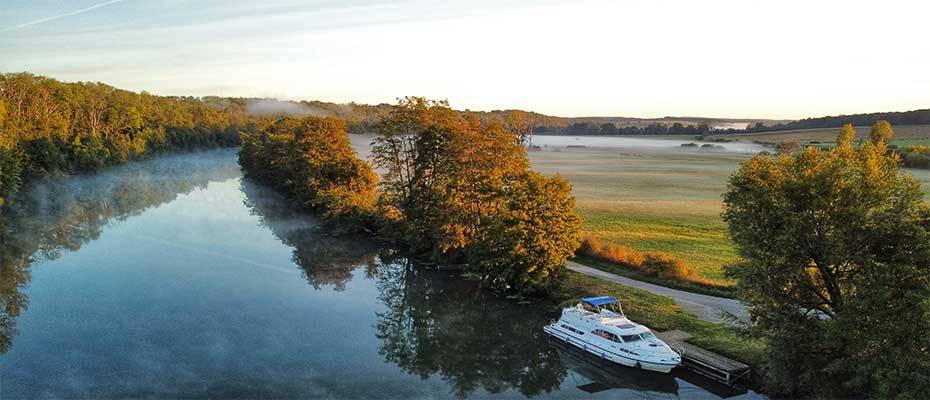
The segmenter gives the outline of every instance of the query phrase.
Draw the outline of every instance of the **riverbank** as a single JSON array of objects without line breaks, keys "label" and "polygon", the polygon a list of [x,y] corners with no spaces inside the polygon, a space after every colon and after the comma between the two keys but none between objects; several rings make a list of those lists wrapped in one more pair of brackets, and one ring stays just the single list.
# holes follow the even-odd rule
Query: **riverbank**
[{"label": "riverbank", "polygon": [[662,296],[639,289],[573,271],[566,270],[558,288],[550,295],[558,310],[575,303],[579,298],[592,296],[605,295],[621,298],[624,311],[631,319],[658,331],[672,330],[676,329],[690,333],[693,337],[688,341],[696,345],[750,365],[755,369],[762,364],[765,344],[762,340],[750,337],[736,328],[703,320],[687,312],[670,297]]}]

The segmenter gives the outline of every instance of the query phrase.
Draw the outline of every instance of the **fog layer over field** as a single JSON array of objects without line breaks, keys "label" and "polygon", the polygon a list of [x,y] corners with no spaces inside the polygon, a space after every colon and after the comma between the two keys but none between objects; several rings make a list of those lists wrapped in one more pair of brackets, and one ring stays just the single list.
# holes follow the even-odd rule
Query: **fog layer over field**
[{"label": "fog layer over field", "polygon": [[[665,149],[696,150],[692,148],[681,147],[683,143],[691,143],[704,144],[688,138],[682,139],[654,139],[623,137],[581,136],[537,135],[532,138],[532,144],[543,147],[547,150],[570,146],[580,146],[600,148],[611,148],[633,150],[652,150]],[[763,145],[747,142],[732,142],[728,143],[714,143],[713,151],[718,151],[754,154],[767,149]],[[705,151],[710,149],[701,149]]]}]

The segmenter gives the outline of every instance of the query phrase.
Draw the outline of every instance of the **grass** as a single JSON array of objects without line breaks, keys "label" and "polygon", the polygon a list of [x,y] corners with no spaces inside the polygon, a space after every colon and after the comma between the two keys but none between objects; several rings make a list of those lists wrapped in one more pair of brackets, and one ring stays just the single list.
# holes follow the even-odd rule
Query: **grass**
[{"label": "grass", "polygon": [[736,292],[733,286],[704,285],[686,280],[669,279],[640,272],[633,268],[602,261],[584,256],[574,256],[572,261],[607,272],[644,282],[646,282],[681,290],[713,296],[728,298],[736,298]]},{"label": "grass", "polygon": [[643,324],[657,331],[671,330],[675,329],[685,331],[693,335],[689,342],[752,366],[758,366],[762,364],[765,346],[763,341],[745,335],[733,328],[701,320],[685,312],[669,298],[571,271],[566,271],[561,282],[561,287],[552,295],[562,308],[571,305],[579,298],[597,295],[609,295],[622,299],[624,312],[633,320]]},{"label": "grass", "polygon": [[[627,148],[601,149],[591,148],[550,150],[529,153],[533,168],[547,175],[559,174],[570,181],[577,201],[576,210],[584,218],[583,229],[585,234],[607,242],[629,246],[639,251],[664,253],[687,262],[700,276],[718,284],[731,287],[734,282],[723,277],[723,266],[737,262],[738,258],[735,247],[727,235],[727,228],[721,217],[722,199],[728,178],[750,154],[698,152],[669,149],[662,150]],[[897,143],[913,143],[920,140],[923,127],[895,127]],[[930,193],[930,170],[908,169],[908,173],[922,181],[925,192]],[[665,279],[653,279],[653,283],[682,288],[681,283]],[[836,129],[820,132],[835,137]],[[623,275],[619,266],[609,271]],[[603,263],[589,266],[606,269]],[[867,128],[861,128],[860,134],[867,135]]]},{"label": "grass", "polygon": [[726,236],[726,226],[720,217],[722,207],[721,196],[725,189],[727,177],[750,155],[729,153],[699,153],[671,150],[659,151],[651,150],[617,149],[602,150],[584,149],[583,150],[534,152],[529,155],[534,168],[548,175],[559,174],[571,181],[577,201],[576,208],[584,219],[583,228],[586,234],[606,242],[630,246],[640,251],[665,253],[688,263],[702,277],[712,282],[726,286],[734,284],[723,276],[722,266],[737,261],[735,249]]}]

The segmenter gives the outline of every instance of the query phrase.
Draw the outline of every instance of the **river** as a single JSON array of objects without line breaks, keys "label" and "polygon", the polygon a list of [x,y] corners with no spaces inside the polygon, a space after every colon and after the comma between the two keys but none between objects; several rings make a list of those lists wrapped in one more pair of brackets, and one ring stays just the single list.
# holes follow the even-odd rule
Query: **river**
[{"label": "river", "polygon": [[314,218],[294,211],[279,195],[241,176],[234,150],[214,150],[159,158],[116,167],[95,175],[45,179],[17,195],[0,217],[0,398],[189,398],[193,397],[358,398],[717,398],[722,394],[754,399],[758,395],[727,391],[686,374],[661,375],[618,367],[601,368],[597,361],[549,342],[540,328],[553,316],[544,309],[518,304],[486,293],[451,273],[420,268],[398,254],[364,238],[340,236]]}]

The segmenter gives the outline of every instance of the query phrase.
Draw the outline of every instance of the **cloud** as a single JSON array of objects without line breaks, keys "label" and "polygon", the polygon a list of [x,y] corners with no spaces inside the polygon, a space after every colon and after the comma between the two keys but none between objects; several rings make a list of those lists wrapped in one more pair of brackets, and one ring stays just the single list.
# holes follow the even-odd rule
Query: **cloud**
[{"label": "cloud", "polygon": [[0,32],[6,32],[18,29],[36,25],[55,20],[71,16],[82,14],[93,10],[99,8],[125,1],[126,0],[112,0],[97,4],[67,13],[52,16],[30,21],[25,23],[4,28],[0,28]]}]

